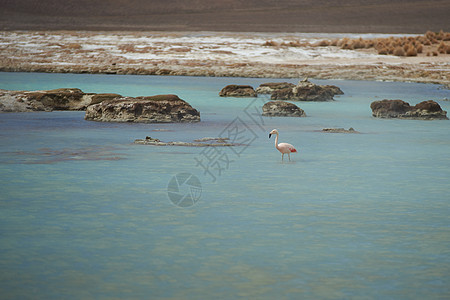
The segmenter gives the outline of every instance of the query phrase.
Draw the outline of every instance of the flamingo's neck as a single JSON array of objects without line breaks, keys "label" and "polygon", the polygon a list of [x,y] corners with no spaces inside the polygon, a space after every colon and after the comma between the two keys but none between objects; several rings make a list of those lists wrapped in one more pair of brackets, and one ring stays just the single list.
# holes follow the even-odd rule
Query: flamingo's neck
[{"label": "flamingo's neck", "polygon": [[278,138],[279,134],[277,133],[276,132],[275,145],[276,149],[278,149]]}]

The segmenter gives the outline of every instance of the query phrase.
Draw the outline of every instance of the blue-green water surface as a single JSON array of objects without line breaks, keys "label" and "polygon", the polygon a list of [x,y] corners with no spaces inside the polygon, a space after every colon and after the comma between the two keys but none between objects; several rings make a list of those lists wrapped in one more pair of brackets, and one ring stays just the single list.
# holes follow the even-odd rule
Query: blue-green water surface
[{"label": "blue-green water surface", "polygon": [[[450,121],[390,120],[371,117],[370,102],[383,99],[402,99],[412,104],[431,99],[436,100],[444,110],[450,111],[449,91],[430,84],[351,81],[311,80],[316,83],[337,85],[346,93],[331,103],[296,102],[307,114],[306,118],[260,118],[261,106],[269,98],[220,98],[217,93],[227,84],[249,84],[255,87],[264,82],[287,80],[274,79],[131,76],[18,73],[0,73],[0,88],[14,90],[42,90],[66,87],[80,88],[85,92],[121,94],[125,96],[145,96],[159,94],[176,94],[201,112],[202,122],[193,124],[159,124],[103,123],[84,121],[84,112],[0,113],[0,298],[9,299],[449,299],[450,292]],[[189,141],[204,137],[228,137],[245,145],[225,148],[161,147],[132,144],[134,140],[150,136],[166,141]],[[179,195],[192,194],[198,202],[184,209],[172,203],[168,193],[169,182],[179,173],[191,173],[199,179],[201,186],[180,185]],[[274,127],[280,131],[280,142],[289,142],[298,149],[291,162],[283,161],[268,134]],[[330,127],[354,128],[359,134],[323,133],[321,129]]]}]

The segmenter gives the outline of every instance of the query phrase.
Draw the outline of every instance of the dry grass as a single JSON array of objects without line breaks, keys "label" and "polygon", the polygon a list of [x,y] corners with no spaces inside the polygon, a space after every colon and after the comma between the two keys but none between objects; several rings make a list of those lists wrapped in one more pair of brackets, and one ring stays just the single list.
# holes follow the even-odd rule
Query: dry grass
[{"label": "dry grass", "polygon": [[282,42],[281,46],[292,47],[302,47],[311,46],[311,44],[309,43],[302,43],[299,41],[291,41],[293,42],[283,43]]},{"label": "dry grass", "polygon": [[368,49],[374,48],[378,54],[383,55],[410,56],[416,56],[423,53],[427,50],[426,56],[437,56],[438,53],[445,54],[450,54],[450,43],[446,42],[450,40],[450,32],[445,32],[442,30],[438,32],[427,31],[424,35],[413,37],[396,37],[369,39],[352,39],[345,37],[341,39],[323,40],[317,42],[313,44],[305,43],[301,43],[297,41],[290,42],[286,42],[279,44],[273,41],[267,41],[262,45],[267,46],[303,47],[327,47],[332,46],[347,50]]},{"label": "dry grass", "polygon": [[406,52],[406,56],[417,56],[417,51],[415,47],[410,47]]},{"label": "dry grass", "polygon": [[266,41],[263,45],[264,46],[270,46],[272,47],[279,46],[279,44],[273,41],[269,40],[270,41]]},{"label": "dry grass", "polygon": [[[313,46],[318,47],[324,47],[329,46],[333,43],[332,42],[327,40],[323,40],[321,41],[320,41],[316,43],[313,44]],[[337,44],[337,39],[336,42]]]},{"label": "dry grass", "polygon": [[437,49],[438,52],[442,54],[447,54],[449,52],[450,48],[450,46],[447,45],[443,42],[445,41],[441,41]]},{"label": "dry grass", "polygon": [[393,52],[393,55],[398,56],[405,56],[405,51],[403,47],[396,47]]},{"label": "dry grass", "polygon": [[378,54],[381,55],[387,55],[389,54],[389,50],[385,47],[378,49]]},{"label": "dry grass", "polygon": [[419,43],[416,47],[416,49],[417,53],[422,53],[423,51],[423,45]]}]

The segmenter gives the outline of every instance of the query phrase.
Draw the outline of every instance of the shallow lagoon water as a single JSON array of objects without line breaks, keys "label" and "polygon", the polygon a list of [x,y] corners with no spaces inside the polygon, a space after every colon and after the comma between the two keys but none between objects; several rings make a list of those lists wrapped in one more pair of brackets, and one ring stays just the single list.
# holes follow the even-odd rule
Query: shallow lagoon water
[{"label": "shallow lagoon water", "polygon": [[[449,98],[449,92],[436,85],[380,82],[312,80],[317,83],[338,85],[345,93],[332,103],[297,103],[307,114],[307,118],[260,118],[257,113],[267,97],[253,99],[219,98],[218,90],[230,83],[258,85],[263,82],[284,80],[272,79],[132,76],[16,73],[0,73],[0,89],[29,90],[76,87],[86,92],[111,92],[132,96],[174,93],[201,111],[202,122],[194,124],[122,124],[87,122],[82,112],[0,114],[0,294],[7,298],[78,299],[82,298],[155,299],[261,298],[274,299],[344,299],[353,298],[412,299],[441,299],[450,297],[450,196],[450,121],[380,120],[371,117],[370,102],[383,99],[402,99],[414,104],[424,100]],[[133,144],[134,139],[150,136],[166,141],[190,141],[200,137],[237,136],[240,131],[239,138],[248,145],[209,152],[203,148],[146,146]],[[176,207],[168,198],[168,183],[178,173],[191,173],[201,181],[201,197],[195,205],[185,208]],[[267,133],[274,128],[280,129],[280,141],[292,143],[299,151],[290,162],[283,162]],[[337,134],[320,132],[325,127],[353,127],[360,134]],[[203,167],[211,157],[217,158],[207,171]],[[449,101],[437,101],[445,110],[450,111]],[[179,193],[190,193],[185,184]]]}]

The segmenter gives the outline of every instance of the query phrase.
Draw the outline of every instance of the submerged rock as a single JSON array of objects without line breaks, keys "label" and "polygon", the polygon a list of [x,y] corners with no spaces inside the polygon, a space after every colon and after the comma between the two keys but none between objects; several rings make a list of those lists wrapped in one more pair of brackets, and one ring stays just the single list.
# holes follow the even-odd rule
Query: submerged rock
[{"label": "submerged rock", "polygon": [[259,86],[256,90],[257,93],[264,94],[270,94],[277,90],[278,90],[296,87],[295,86],[295,84],[286,82],[283,82],[279,83],[264,83]]},{"label": "submerged rock", "polygon": [[262,108],[263,111],[262,116],[268,116],[272,117],[272,116],[295,117],[306,117],[304,110],[303,110],[294,104],[288,102],[282,101],[271,101],[266,103],[265,103]]},{"label": "submerged rock", "polygon": [[155,95],[157,96],[139,97],[134,98],[130,97],[115,98],[112,100],[107,100],[97,104],[89,106],[86,111],[85,119],[93,121],[112,122],[130,122],[153,123],[188,122],[200,122],[200,113],[188,103],[180,98],[176,95]]},{"label": "submerged rock", "polygon": [[281,100],[304,101],[330,101],[334,100],[333,96],[343,94],[339,87],[330,85],[319,85],[312,83],[306,79],[299,82],[296,86],[278,90],[276,90],[272,93],[271,98],[273,100]]},{"label": "submerged rock", "polygon": [[371,103],[372,115],[379,118],[389,118],[412,119],[432,120],[435,119],[448,119],[446,115],[447,112],[442,110],[442,109],[438,103],[432,100],[424,101],[414,106],[410,106],[410,104],[402,100],[391,100],[383,99],[385,100],[375,101]]},{"label": "submerged rock", "polygon": [[225,87],[220,91],[219,96],[224,97],[257,97],[257,94],[252,86],[248,85],[229,85]]},{"label": "submerged rock", "polygon": [[349,130],[342,128],[326,128],[322,129],[323,132],[336,133],[360,133],[354,129],[352,127],[348,129]]},{"label": "submerged rock", "polygon": [[197,139],[192,142],[163,142],[158,139],[147,136],[145,139],[137,139],[133,142],[136,144],[150,145],[157,146],[175,146],[198,147],[223,147],[238,146],[242,144],[232,143],[228,142],[229,138],[214,138],[208,137]]}]

